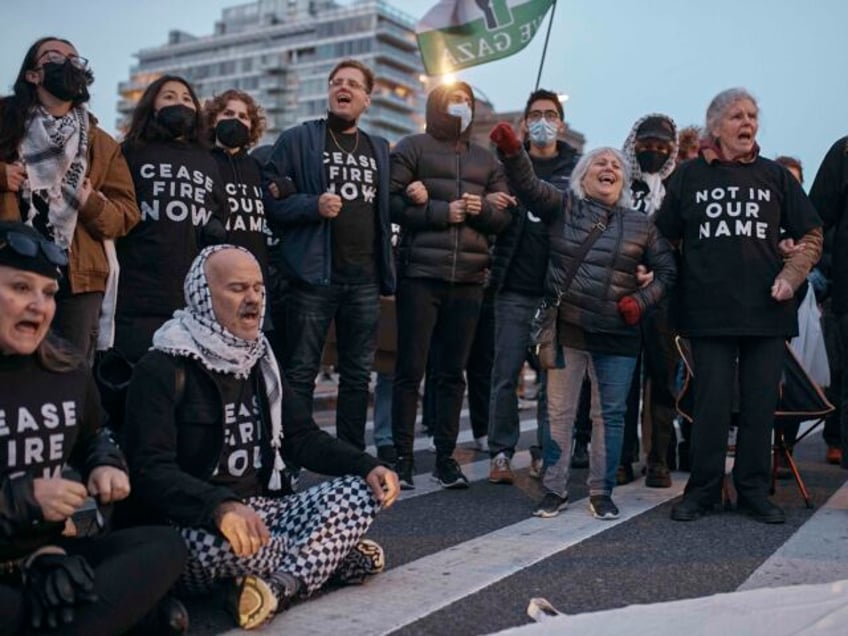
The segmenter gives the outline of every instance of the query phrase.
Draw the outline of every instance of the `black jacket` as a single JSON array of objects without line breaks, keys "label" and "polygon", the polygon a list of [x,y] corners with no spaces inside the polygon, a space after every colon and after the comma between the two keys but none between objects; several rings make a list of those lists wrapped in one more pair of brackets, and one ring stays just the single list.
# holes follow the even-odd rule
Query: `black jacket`
[{"label": "black jacket", "polygon": [[[848,313],[848,255],[844,248],[848,243],[848,137],[843,137],[832,145],[822,162],[811,189],[809,198],[822,220],[828,237],[825,243],[825,252],[819,266],[828,274],[832,284],[832,306],[835,313]],[[844,246],[840,249],[833,249],[837,246]]]},{"label": "black jacket", "polygon": [[[511,212],[497,210],[484,199],[487,193],[508,191],[506,180],[495,156],[487,150],[468,141],[470,127],[459,135],[458,118],[445,114],[447,87],[440,87],[431,92],[427,105],[427,133],[407,136],[396,145],[391,158],[391,220],[399,225],[402,231],[398,254],[399,274],[406,277],[424,278],[463,283],[482,283],[490,263],[488,237],[504,230],[511,220]],[[468,216],[463,223],[453,224],[448,223],[450,202],[461,197],[464,192],[484,197],[482,212],[476,216]],[[405,196],[405,187],[417,180],[423,181],[430,197],[425,205],[414,205]]]},{"label": "black jacket", "polygon": [[[215,528],[214,513],[220,502],[241,499],[228,488],[212,484],[208,481],[217,466],[224,441],[224,400],[211,374],[197,361],[171,356],[158,351],[149,351],[135,368],[127,399],[127,413],[124,432],[133,488],[132,505],[148,515],[148,522],[166,520],[184,526]],[[376,459],[329,435],[317,427],[304,405],[283,381],[283,459],[318,473],[329,475],[356,474],[365,477],[378,463]],[[267,484],[274,457],[270,445],[270,425],[264,416],[269,411],[257,366],[253,375],[263,415],[263,469],[259,476],[261,485]],[[176,399],[177,365],[182,365],[186,372],[181,399]],[[279,495],[291,494],[289,488]]]},{"label": "black jacket", "polygon": [[[580,199],[571,192],[564,193],[535,176],[528,155],[524,151],[517,156],[503,159],[506,173],[515,192],[544,219],[550,223],[550,260],[545,296],[552,296],[551,278],[563,278],[565,270],[574,266],[573,258],[597,221],[603,221],[606,227],[579,266],[571,284],[561,301],[558,322],[564,330],[568,324],[577,326],[587,332],[639,337],[639,326],[627,326],[618,310],[617,303],[623,297],[632,296],[643,311],[657,302],[675,282],[676,269],[671,247],[659,234],[653,223],[644,215],[634,210],[617,206],[609,208],[590,199]],[[641,262],[654,272],[654,281],[641,290],[635,278],[636,269]]]},{"label": "black jacket", "polygon": [[[500,291],[507,277],[513,260],[516,256],[516,250],[520,244],[526,227],[528,209],[521,201],[519,206],[514,210],[513,219],[507,228],[499,235],[495,244],[490,284],[496,291]],[[558,153],[552,176],[546,180],[561,191],[566,191],[569,185],[569,178],[580,156],[577,150],[565,142],[557,141],[557,148]]]},{"label": "black jacket", "polygon": [[[102,416],[97,389],[86,364],[66,372],[49,372],[33,356],[0,356],[0,410],[4,429],[8,429],[0,453],[0,562],[22,557],[41,546],[56,541],[64,528],[64,522],[46,522],[34,496],[33,480],[48,473],[52,476],[59,473],[66,463],[79,472],[85,484],[93,468],[106,465],[126,470],[123,456],[106,430],[100,428]],[[24,451],[28,446],[42,451]]]}]

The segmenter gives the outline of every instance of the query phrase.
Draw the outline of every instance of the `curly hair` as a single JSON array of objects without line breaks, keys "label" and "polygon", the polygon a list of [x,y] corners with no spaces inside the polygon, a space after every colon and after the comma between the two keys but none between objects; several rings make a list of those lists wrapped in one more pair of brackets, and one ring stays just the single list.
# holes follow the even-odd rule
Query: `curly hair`
[{"label": "curly hair", "polygon": [[267,122],[262,109],[248,93],[235,89],[230,89],[206,101],[203,108],[203,115],[210,143],[214,145],[215,121],[219,114],[225,110],[229,101],[240,101],[245,104],[250,122],[250,128],[249,141],[245,148],[250,148],[258,142],[265,130]]},{"label": "curly hair", "polygon": [[680,130],[678,134],[678,160],[688,156],[690,151],[694,149],[696,154],[700,144],[700,140],[702,135],[701,130],[698,126],[690,125]]}]

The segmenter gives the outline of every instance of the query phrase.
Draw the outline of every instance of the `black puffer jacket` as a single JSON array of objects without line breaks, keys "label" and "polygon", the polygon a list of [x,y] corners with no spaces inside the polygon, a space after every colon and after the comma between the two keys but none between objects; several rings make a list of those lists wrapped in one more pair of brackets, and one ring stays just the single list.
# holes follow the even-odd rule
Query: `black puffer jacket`
[{"label": "black puffer jacket", "polygon": [[[489,284],[497,293],[503,285],[512,262],[516,255],[516,250],[521,240],[526,225],[528,209],[522,203],[514,212],[512,223],[498,237],[494,250],[494,255],[491,275]],[[551,177],[545,180],[563,192],[568,188],[570,175],[580,156],[579,152],[575,148],[563,141],[558,141],[556,164]]]},{"label": "black puffer jacket", "polygon": [[[554,292],[548,285],[554,268],[559,270],[557,278],[562,278],[566,269],[572,267],[574,257],[583,242],[598,221],[605,222],[606,229],[597,239],[579,266],[570,287],[563,297],[559,315],[560,328],[564,330],[568,324],[575,325],[588,332],[638,336],[638,326],[628,326],[621,317],[616,303],[622,298],[631,295],[643,310],[656,303],[675,282],[676,269],[671,247],[659,234],[653,223],[641,213],[617,206],[610,208],[590,199],[580,199],[571,192],[565,193],[535,177],[528,155],[522,151],[518,156],[502,159],[512,189],[551,226],[550,261],[545,293],[548,297]],[[637,266],[641,263],[654,273],[654,281],[643,289],[639,288],[635,275]]]},{"label": "black puffer jacket", "polygon": [[[449,224],[449,203],[467,193],[483,196],[496,191],[507,192],[508,187],[501,168],[495,156],[487,150],[469,142],[470,127],[459,135],[459,119],[446,113],[447,93],[457,85],[438,87],[431,92],[427,105],[427,133],[407,136],[398,143],[391,156],[391,218],[402,230],[398,256],[399,274],[406,277],[425,278],[464,283],[483,283],[489,264],[489,235],[498,234],[506,228],[511,219],[510,211],[498,211],[484,199],[482,212],[476,216],[468,216],[463,223]],[[406,186],[417,180],[423,181],[430,197],[426,205],[416,206],[405,197]]]}]

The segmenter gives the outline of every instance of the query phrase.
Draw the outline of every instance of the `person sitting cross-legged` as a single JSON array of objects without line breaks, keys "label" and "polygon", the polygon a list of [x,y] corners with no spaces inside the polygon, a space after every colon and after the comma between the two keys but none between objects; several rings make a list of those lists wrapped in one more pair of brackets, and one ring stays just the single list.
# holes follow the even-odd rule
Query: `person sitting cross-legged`
[{"label": "person sitting cross-legged", "polygon": [[[265,301],[261,268],[249,251],[229,245],[207,247],[197,256],[184,282],[187,305],[154,334],[153,347],[138,364],[128,391],[125,447],[135,488],[132,512],[144,519],[163,518],[179,527],[190,555],[179,586],[186,592],[207,592],[220,580],[230,592],[231,607],[241,628],[256,628],[299,596],[307,596],[332,578],[348,581],[378,572],[384,567],[384,553],[378,544],[362,538],[380,509],[391,505],[399,493],[398,477],[374,458],[318,429],[307,408],[282,378],[267,339],[260,333]],[[318,473],[341,476],[294,495],[283,479],[284,459]]]}]

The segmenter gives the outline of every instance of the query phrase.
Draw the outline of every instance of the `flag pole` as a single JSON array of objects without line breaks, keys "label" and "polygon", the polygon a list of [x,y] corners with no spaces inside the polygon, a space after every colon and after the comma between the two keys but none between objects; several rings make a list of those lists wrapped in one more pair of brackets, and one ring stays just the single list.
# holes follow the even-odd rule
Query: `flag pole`
[{"label": "flag pole", "polygon": [[556,6],[556,0],[553,0],[549,21],[542,53],[536,82],[534,91],[539,89],[541,77],[546,55],[549,39],[551,32]]}]

